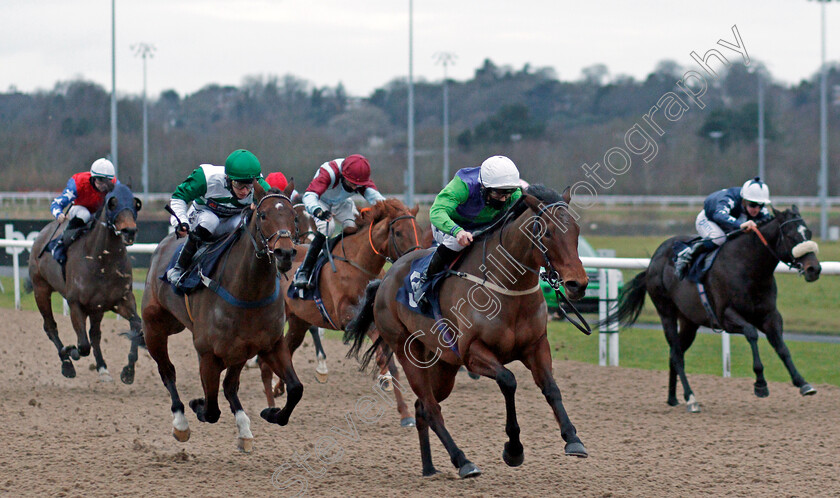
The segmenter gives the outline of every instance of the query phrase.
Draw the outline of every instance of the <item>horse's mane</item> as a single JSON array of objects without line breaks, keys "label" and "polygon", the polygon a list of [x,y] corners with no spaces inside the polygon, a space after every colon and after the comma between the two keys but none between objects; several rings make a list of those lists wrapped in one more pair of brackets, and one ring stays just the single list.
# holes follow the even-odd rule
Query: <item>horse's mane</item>
[{"label": "horse's mane", "polygon": [[405,205],[397,199],[393,198],[388,198],[360,211],[355,220],[356,225],[360,227],[368,225],[385,218],[395,218],[400,216],[406,209]]},{"label": "horse's mane", "polygon": [[[483,238],[494,233],[507,223],[507,220],[517,218],[529,208],[524,201],[524,194],[510,207],[506,213],[501,216],[482,232],[480,238]],[[561,195],[553,189],[542,184],[532,184],[522,193],[535,197],[544,204],[547,205],[562,201]]]}]

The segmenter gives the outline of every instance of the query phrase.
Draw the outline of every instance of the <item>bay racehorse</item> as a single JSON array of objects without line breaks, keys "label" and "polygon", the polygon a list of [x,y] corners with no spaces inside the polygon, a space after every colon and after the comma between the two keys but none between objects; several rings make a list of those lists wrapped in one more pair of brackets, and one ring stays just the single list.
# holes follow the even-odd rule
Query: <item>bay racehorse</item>
[{"label": "bay racehorse", "polygon": [[437,434],[462,478],[480,475],[479,470],[458,447],[444,425],[440,405],[451,393],[459,367],[464,364],[469,371],[495,380],[505,398],[507,442],[502,455],[506,465],[519,466],[524,459],[514,400],[517,379],[504,365],[518,359],[530,370],[559,423],[567,455],[586,457],[587,452],[565,410],[559,390],[553,378],[550,346],[547,337],[547,307],[539,286],[539,267],[543,266],[558,273],[569,299],[581,299],[589,281],[577,253],[579,227],[569,212],[570,192],[568,188],[561,194],[541,185],[532,185],[508,213],[480,237],[476,237],[467,253],[462,255],[457,277],[451,276],[441,283],[439,295],[443,318],[437,321],[412,312],[397,300],[397,293],[410,271],[411,261],[428,254],[431,250],[417,251],[400,258],[387,272],[383,280],[369,283],[358,317],[348,325],[344,340],[355,342],[350,353],[358,355],[367,329],[374,321],[380,337],[362,359],[363,369],[369,360],[373,349],[383,344],[397,357],[417,398],[415,409],[423,475],[428,476],[437,472],[432,462],[429,438],[429,428]]},{"label": "bay racehorse", "polygon": [[192,331],[194,345],[199,358],[199,367],[204,396],[189,402],[199,421],[213,423],[219,419],[218,392],[221,372],[226,369],[223,387],[239,431],[239,449],[246,452],[251,451],[253,442],[249,419],[242,408],[238,395],[240,373],[248,359],[257,354],[285,383],[288,394],[284,409],[265,409],[260,415],[270,422],[285,425],[302,395],[303,387],[298,379],[283,338],[285,308],[279,289],[280,274],[289,270],[295,254],[292,239],[295,228],[295,218],[291,202],[285,194],[265,192],[259,184],[254,182],[254,209],[246,212],[241,224],[230,236],[239,235],[217,268],[208,277],[220,285],[215,291],[203,286],[186,295],[177,295],[170,284],[160,279],[179,244],[175,234],[170,234],[159,245],[152,258],[142,305],[146,343],[149,353],[156,362],[163,383],[170,395],[174,437],[181,442],[189,440],[190,430],[176,386],[176,374],[168,353],[168,337],[187,328]]},{"label": "bay racehorse", "polygon": [[[292,355],[302,342],[308,329],[313,326],[342,331],[354,316],[354,309],[369,282],[379,277],[386,261],[393,261],[403,255],[419,248],[419,235],[416,225],[415,216],[419,208],[410,209],[397,199],[387,199],[362,210],[356,218],[356,227],[335,243],[331,252],[336,269],[334,273],[327,263],[320,272],[319,283],[321,298],[329,319],[324,318],[314,301],[286,298],[286,310],[289,327],[286,336],[287,346]],[[393,361],[380,354],[377,358],[380,370],[380,384],[385,391],[393,387],[402,426],[413,426],[414,420],[410,415],[402,396],[396,366]],[[261,365],[268,404],[273,407],[273,397],[270,384],[271,372]],[[292,281],[284,281],[283,285],[284,296]],[[370,330],[371,340],[376,340],[376,331]],[[293,269],[300,265],[301,259],[295,262]],[[395,377],[398,381],[390,382]]]},{"label": "bay racehorse", "polygon": [[[117,184],[106,196],[103,207],[93,215],[91,228],[67,248],[67,260],[63,269],[45,248],[48,242],[62,234],[58,221],[52,221],[43,228],[34,242],[29,260],[29,276],[38,308],[43,318],[45,333],[57,348],[63,376],[73,378],[76,373],[72,360],[89,355],[92,349],[101,381],[112,381],[101,351],[101,322],[105,312],[113,311],[128,320],[131,328],[131,344],[128,361],[121,375],[122,381],[127,384],[133,383],[137,349],[142,339],[142,324],[136,310],[136,303],[132,287],[132,267],[125,247],[133,244],[137,231],[136,218],[142,204],[125,184]],[[52,292],[58,292],[67,300],[72,325],[77,337],[77,345],[64,346],[59,337],[51,302]],[[90,330],[86,331],[86,321],[90,322]]]},{"label": "bay racehorse", "polygon": [[742,233],[723,244],[713,264],[702,282],[715,320],[702,303],[697,285],[687,280],[678,280],[674,271],[672,246],[677,237],[664,241],[654,254],[647,270],[639,274],[623,289],[615,315],[626,327],[635,322],[645,303],[645,295],[649,294],[659,315],[670,350],[668,404],[674,406],[679,404],[676,395],[676,378],[681,380],[688,412],[700,412],[700,406],[687,380],[684,365],[684,355],[694,341],[699,326],[722,329],[730,333],[743,334],[751,347],[755,375],[754,392],[757,397],[767,397],[769,393],[757,344],[759,330],[763,332],[789,372],[793,383],[804,396],[817,392],[797,371],[783,337],[783,319],[776,306],[777,290],[774,272],[780,261],[799,269],[808,283],[819,279],[821,268],[817,255],[817,244],[811,240],[811,233],[795,205],[786,211],[773,210],[774,217],[759,226],[757,234]]}]

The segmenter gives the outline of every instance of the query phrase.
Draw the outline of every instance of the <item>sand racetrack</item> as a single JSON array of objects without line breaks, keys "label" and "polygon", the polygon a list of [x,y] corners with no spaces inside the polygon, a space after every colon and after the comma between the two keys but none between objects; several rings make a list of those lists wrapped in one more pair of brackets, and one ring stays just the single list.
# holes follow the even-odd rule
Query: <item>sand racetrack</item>
[{"label": "sand racetrack", "polygon": [[[693,375],[692,382],[704,412],[693,415],[666,405],[667,373],[554,361],[555,374],[566,408],[591,456],[587,459],[565,457],[560,432],[549,407],[524,368],[518,362],[511,367],[518,380],[517,406],[526,458],[522,467],[508,468],[500,458],[505,439],[503,398],[494,381],[459,377],[453,394],[442,406],[448,429],[465,454],[484,471],[481,477],[460,481],[438,439],[432,434],[433,459],[441,474],[422,479],[416,430],[400,428],[396,411],[382,401],[375,405],[388,408],[379,420],[367,424],[356,415],[356,401],[373,395],[371,376],[358,372],[355,361],[343,359],[345,348],[339,341],[325,341],[332,374],[327,385],[314,382],[313,347],[303,347],[294,360],[306,390],[287,427],[268,424],[258,416],[265,404],[257,370],[244,370],[240,397],[252,421],[255,450],[246,456],[235,449],[236,427],[225,400],[221,398],[222,417],[217,424],[201,424],[188,408],[192,438],[184,444],[173,439],[168,397],[150,357],[141,351],[135,385],[125,386],[117,378],[126,358],[128,342],[116,333],[128,329],[126,321],[106,320],[103,325],[104,355],[116,383],[100,383],[89,356],[76,362],[77,378],[63,379],[56,351],[43,332],[39,314],[0,309],[0,417],[7,422],[0,441],[0,491],[14,494],[59,496],[258,495],[289,496],[303,489],[311,496],[452,496],[556,496],[567,493],[588,496],[840,496],[840,388],[817,384],[818,395],[804,399],[791,384],[770,383],[770,398],[758,399],[752,393],[752,380]],[[174,337],[169,350],[178,372],[178,385],[184,402],[202,395],[189,331]],[[338,443],[328,453],[333,462],[323,465],[314,454],[318,439],[331,434]],[[64,343],[76,342],[67,317],[58,316],[59,330]],[[308,462],[309,470],[295,463],[294,454]],[[350,436],[349,413],[357,433]],[[281,482],[289,486],[282,490],[272,484]]]}]

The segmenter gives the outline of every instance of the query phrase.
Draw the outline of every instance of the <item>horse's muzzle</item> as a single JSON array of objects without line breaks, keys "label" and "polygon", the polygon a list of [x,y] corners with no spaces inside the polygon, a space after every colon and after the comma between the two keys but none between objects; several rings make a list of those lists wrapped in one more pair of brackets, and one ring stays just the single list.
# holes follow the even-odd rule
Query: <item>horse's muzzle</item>
[{"label": "horse's muzzle", "polygon": [[578,300],[584,297],[585,292],[588,282],[581,284],[580,282],[572,280],[567,281],[563,281],[563,285],[566,291],[566,296],[571,300]]},{"label": "horse's muzzle", "polygon": [[293,249],[275,249],[274,253],[275,255],[275,262],[278,272],[284,273],[290,270],[295,257],[297,253],[297,249],[291,248]]},{"label": "horse's muzzle", "polygon": [[807,283],[808,282],[813,282],[819,279],[821,271],[821,265],[817,264],[818,265],[809,265],[804,268],[802,272]]},{"label": "horse's muzzle", "polygon": [[134,243],[137,231],[136,227],[131,228],[124,228],[120,230],[120,235],[123,241],[126,246],[130,246]]}]

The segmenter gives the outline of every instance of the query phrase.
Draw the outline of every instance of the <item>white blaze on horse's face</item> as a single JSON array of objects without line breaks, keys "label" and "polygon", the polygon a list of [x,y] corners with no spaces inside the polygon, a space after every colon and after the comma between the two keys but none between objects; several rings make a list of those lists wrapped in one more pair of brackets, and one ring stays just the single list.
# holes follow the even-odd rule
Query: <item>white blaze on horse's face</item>
[{"label": "white blaze on horse's face", "polygon": [[799,226],[797,229],[798,233],[799,232],[803,239],[803,241],[808,240],[807,236],[806,235],[807,228],[803,225],[799,225]]}]

